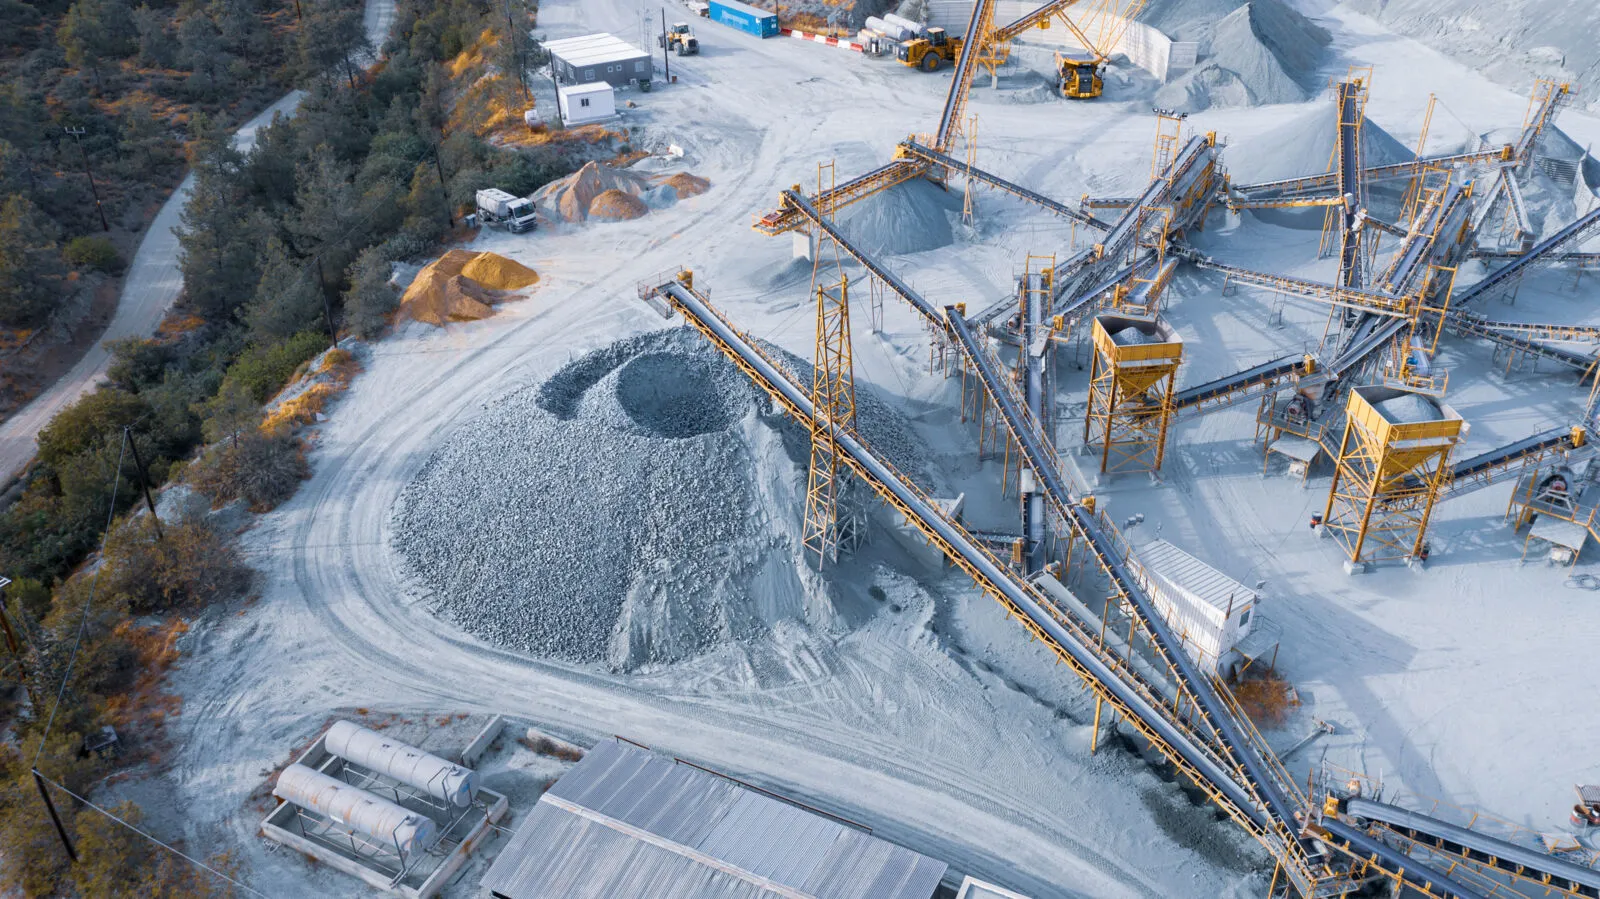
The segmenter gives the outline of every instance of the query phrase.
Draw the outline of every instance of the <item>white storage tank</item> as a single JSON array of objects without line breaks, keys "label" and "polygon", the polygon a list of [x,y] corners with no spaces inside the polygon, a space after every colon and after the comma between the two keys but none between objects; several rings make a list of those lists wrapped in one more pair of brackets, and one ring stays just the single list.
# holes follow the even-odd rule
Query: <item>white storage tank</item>
[{"label": "white storage tank", "polygon": [[881,18],[886,23],[900,28],[909,33],[912,38],[923,34],[925,26],[913,20],[890,13],[885,13]]},{"label": "white storage tank", "polygon": [[1216,672],[1219,663],[1251,630],[1259,597],[1256,592],[1167,541],[1157,540],[1139,548],[1135,555],[1153,586],[1152,599],[1161,615],[1192,657],[1209,671]]},{"label": "white storage tank", "polygon": [[324,736],[324,746],[329,753],[410,786],[457,807],[465,807],[471,804],[477,789],[476,772],[349,721],[337,721]]},{"label": "white storage tank", "polygon": [[293,763],[280,774],[273,792],[279,798],[313,812],[398,850],[404,857],[429,848],[436,840],[438,830],[432,820],[395,803],[298,763]]}]

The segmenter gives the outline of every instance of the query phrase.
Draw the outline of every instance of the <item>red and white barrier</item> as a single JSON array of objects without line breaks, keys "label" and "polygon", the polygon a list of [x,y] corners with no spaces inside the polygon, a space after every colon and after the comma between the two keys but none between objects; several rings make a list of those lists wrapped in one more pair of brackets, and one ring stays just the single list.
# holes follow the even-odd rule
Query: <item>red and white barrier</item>
[{"label": "red and white barrier", "polygon": [[817,42],[859,53],[864,52],[865,48],[862,44],[841,39],[789,28],[782,28],[781,33],[792,38]]}]

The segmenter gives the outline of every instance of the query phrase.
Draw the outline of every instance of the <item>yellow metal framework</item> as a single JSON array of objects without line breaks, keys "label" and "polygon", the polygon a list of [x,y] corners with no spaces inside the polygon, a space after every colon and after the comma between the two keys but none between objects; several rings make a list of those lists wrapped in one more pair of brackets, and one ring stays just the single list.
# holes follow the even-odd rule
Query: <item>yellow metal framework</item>
[{"label": "yellow metal framework", "polygon": [[852,515],[839,515],[840,502],[848,472],[840,469],[840,454],[835,437],[837,431],[854,432],[856,412],[852,363],[847,279],[842,276],[836,284],[817,287],[817,328],[811,399],[813,407],[810,419],[811,448],[806,507],[802,541],[809,556],[814,555],[818,567],[836,561],[841,546],[847,548],[860,536]]},{"label": "yellow metal framework", "polygon": [[1418,557],[1422,550],[1432,509],[1448,476],[1448,459],[1460,438],[1463,421],[1452,409],[1420,393],[1384,386],[1354,387],[1347,402],[1345,430],[1337,453],[1335,473],[1322,518],[1322,529],[1343,544],[1352,564]]},{"label": "yellow metal framework", "polygon": [[[1089,393],[1084,432],[1084,443],[1100,448],[1102,473],[1157,472],[1163,463],[1166,437],[1172,416],[1176,374],[1182,359],[1182,343],[1170,327],[1154,318],[1102,314],[1092,324],[1093,355],[1091,361]],[[1130,331],[1140,334],[1139,340],[1127,340],[1123,335]]]}]

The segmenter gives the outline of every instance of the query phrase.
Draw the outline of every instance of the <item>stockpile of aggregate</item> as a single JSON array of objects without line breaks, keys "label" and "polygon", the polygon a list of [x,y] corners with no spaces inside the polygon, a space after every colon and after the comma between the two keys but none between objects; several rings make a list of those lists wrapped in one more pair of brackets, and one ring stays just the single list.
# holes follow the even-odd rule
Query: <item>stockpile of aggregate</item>
[{"label": "stockpile of aggregate", "polygon": [[[838,625],[825,588],[798,551],[807,459],[804,432],[774,415],[743,374],[692,331],[674,330],[624,340],[570,362],[543,383],[500,398],[446,441],[402,493],[393,517],[393,544],[417,578],[431,591],[439,614],[488,642],[544,657],[627,670],[690,658],[729,640],[751,639],[785,618],[822,630]],[[859,390],[861,416],[874,416],[868,435],[904,452],[913,446],[897,416]],[[798,370],[806,366],[790,357],[784,364]]]},{"label": "stockpile of aggregate", "polygon": [[1484,73],[1518,93],[1529,92],[1538,76],[1576,83],[1578,106],[1593,104],[1600,95],[1600,28],[1600,5],[1586,0],[1350,0],[1349,6],[1434,49]]},{"label": "stockpile of aggregate", "polygon": [[589,162],[573,174],[553,181],[536,191],[531,198],[544,216],[551,221],[573,223],[588,221],[623,221],[642,217],[651,210],[668,207],[680,200],[704,193],[710,187],[707,180],[685,172],[659,177],[651,177],[630,170]]},{"label": "stockpile of aggregate", "polygon": [[[1335,103],[1329,99],[1305,110],[1296,112],[1272,130],[1258,137],[1229,146],[1225,153],[1227,167],[1234,183],[1247,184],[1327,172],[1337,139],[1339,113]],[[1371,167],[1408,161],[1416,157],[1412,150],[1390,135],[1377,123],[1368,118],[1361,129],[1362,166]]]},{"label": "stockpile of aggregate", "polygon": [[925,179],[917,178],[874,194],[841,210],[838,215],[839,224],[848,240],[870,255],[879,256],[915,253],[949,246],[955,240],[950,217],[960,210],[954,193],[947,193]]},{"label": "stockpile of aggregate", "polygon": [[1157,103],[1190,113],[1213,107],[1236,107],[1300,102],[1307,99],[1318,66],[1331,34],[1279,0],[1251,0],[1207,26],[1203,16],[1188,20],[1185,27],[1203,44],[1199,66],[1180,75],[1156,93]]}]

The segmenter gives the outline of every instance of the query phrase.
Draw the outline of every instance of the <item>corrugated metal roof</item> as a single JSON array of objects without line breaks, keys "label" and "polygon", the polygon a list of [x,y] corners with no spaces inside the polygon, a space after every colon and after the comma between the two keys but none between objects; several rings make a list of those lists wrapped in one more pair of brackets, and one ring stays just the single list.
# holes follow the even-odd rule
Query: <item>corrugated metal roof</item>
[{"label": "corrugated metal roof", "polygon": [[1156,540],[1139,548],[1136,554],[1139,561],[1146,569],[1196,600],[1225,612],[1230,608],[1237,611],[1248,605],[1253,605],[1257,598],[1254,591],[1165,540]]},{"label": "corrugated metal roof", "polygon": [[929,899],[948,865],[704,771],[612,739],[596,746],[547,791],[500,853],[481,883],[484,887],[515,899],[583,899],[591,897],[770,899],[774,897],[815,897],[819,899]]},{"label": "corrugated metal roof", "polygon": [[573,66],[588,66],[648,57],[645,51],[607,32],[545,42],[543,46],[554,55]]}]

